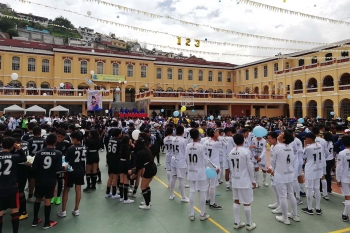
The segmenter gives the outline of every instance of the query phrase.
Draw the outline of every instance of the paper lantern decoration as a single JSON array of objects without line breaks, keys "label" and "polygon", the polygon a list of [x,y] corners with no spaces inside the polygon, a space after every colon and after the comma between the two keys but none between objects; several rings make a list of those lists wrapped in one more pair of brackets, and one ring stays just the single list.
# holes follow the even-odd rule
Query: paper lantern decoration
[{"label": "paper lantern decoration", "polygon": [[87,11],[87,15],[90,16],[91,16],[91,11]]},{"label": "paper lantern decoration", "polygon": [[215,119],[213,118],[215,117],[211,115],[209,118],[211,120]]},{"label": "paper lantern decoration", "polygon": [[161,109],[161,112],[164,112],[164,109]]},{"label": "paper lantern decoration", "polygon": [[132,137],[134,140],[138,140],[140,132],[139,130],[134,130],[132,133]]},{"label": "paper lantern decoration", "polygon": [[264,127],[258,126],[256,126],[253,130],[254,137],[255,136],[261,138],[259,137],[263,137],[266,136],[268,132],[267,131]]},{"label": "paper lantern decoration", "polygon": [[12,81],[13,80],[17,80],[19,76],[18,75],[17,73],[12,73],[11,76]]},{"label": "paper lantern decoration", "polygon": [[64,83],[60,83],[60,87],[63,88],[64,87]]},{"label": "paper lantern decoration", "polygon": [[174,117],[178,117],[179,116],[179,112],[178,111],[174,111],[173,114]]},{"label": "paper lantern decoration", "polygon": [[193,110],[192,108],[192,112],[195,112],[194,108]]},{"label": "paper lantern decoration", "polygon": [[332,115],[336,114],[334,112],[330,112],[330,115],[334,116]]},{"label": "paper lantern decoration", "polygon": [[186,110],[186,106],[182,106],[181,108],[181,112],[185,112]]}]

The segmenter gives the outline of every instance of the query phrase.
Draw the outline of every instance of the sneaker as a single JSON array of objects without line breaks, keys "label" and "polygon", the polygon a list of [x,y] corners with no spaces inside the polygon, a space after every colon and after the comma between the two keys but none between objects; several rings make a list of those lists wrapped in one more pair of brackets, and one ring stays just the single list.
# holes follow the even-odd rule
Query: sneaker
[{"label": "sneaker", "polygon": [[284,223],[286,225],[290,225],[290,220],[288,218],[286,219],[282,216],[276,216],[276,220],[279,222]]},{"label": "sneaker", "polygon": [[62,218],[65,217],[66,217],[66,211],[59,210],[61,211],[57,212],[57,216]]},{"label": "sneaker", "polygon": [[233,228],[235,229],[239,229],[244,227],[247,225],[243,222],[239,222],[238,224],[236,223],[235,222]]},{"label": "sneaker", "polygon": [[157,166],[160,166],[161,164],[162,163],[157,163]]},{"label": "sneaker", "polygon": [[148,205],[141,205],[140,204],[139,209],[150,210],[151,208],[151,206],[150,205],[146,206]]},{"label": "sneaker", "polygon": [[328,201],[329,201],[329,197],[330,196],[326,195],[322,197],[324,198],[324,199]]},{"label": "sneaker", "polygon": [[267,180],[263,180],[263,184],[266,188],[267,187],[270,185],[265,181]]},{"label": "sneaker", "polygon": [[331,191],[327,193],[329,194],[327,195],[332,195],[334,193]]},{"label": "sneaker", "polygon": [[350,220],[349,219],[348,215],[343,215],[342,213],[342,221],[346,222]]},{"label": "sneaker", "polygon": [[210,219],[210,215],[206,213],[205,214],[200,216],[200,220],[203,221],[208,219],[209,217]]},{"label": "sneaker", "polygon": [[297,205],[301,205],[303,203],[302,200],[297,198],[296,201],[297,201]]},{"label": "sneaker", "polygon": [[256,188],[259,188],[259,184],[260,183],[256,182]]},{"label": "sneaker", "polygon": [[96,191],[96,187],[91,187],[90,190],[92,191]]},{"label": "sneaker", "polygon": [[282,214],[282,211],[280,207],[277,207],[277,208],[271,211],[271,213],[276,214]]},{"label": "sneaker", "polygon": [[308,207],[300,209],[303,210],[301,211],[310,215],[313,215],[314,214],[312,209],[310,210],[309,211]]},{"label": "sneaker", "polygon": [[218,180],[218,183],[221,184],[224,182],[222,180]]},{"label": "sneaker", "polygon": [[279,204],[276,203],[268,205],[268,208],[273,209],[275,209],[279,206],[277,205]]},{"label": "sneaker", "polygon": [[136,198],[137,196],[137,194],[135,193],[130,193],[129,192],[128,197]]},{"label": "sneaker", "polygon": [[215,202],[213,205],[209,204],[209,208],[216,210],[222,210],[222,207],[217,205]]},{"label": "sneaker", "polygon": [[288,213],[288,218],[292,219],[293,221],[300,222],[300,219],[298,215],[293,215],[292,213]]},{"label": "sneaker", "polygon": [[45,223],[43,227],[43,229],[48,229],[53,227],[57,225],[57,221],[50,221],[50,223],[48,224]]},{"label": "sneaker", "polygon": [[33,195],[30,199],[28,196],[27,201],[29,203],[34,203],[36,199]]},{"label": "sneaker", "polygon": [[108,193],[110,194],[105,194],[105,198],[109,198],[112,197],[112,194]]},{"label": "sneaker", "polygon": [[175,195],[171,195],[169,198],[169,200],[174,200],[175,199]]},{"label": "sneaker", "polygon": [[322,214],[322,210],[320,209],[315,209],[316,215],[321,215]]},{"label": "sneaker", "polygon": [[206,205],[210,205],[210,200],[206,200]]},{"label": "sneaker", "polygon": [[194,215],[190,215],[189,218],[192,222],[193,221],[195,220],[195,216]]},{"label": "sneaker", "polygon": [[226,191],[231,191],[231,187],[227,186],[229,187],[226,187]]},{"label": "sneaker", "polygon": [[300,192],[300,196],[302,197],[306,197],[306,193],[304,192]]},{"label": "sneaker", "polygon": [[55,203],[56,205],[60,205],[61,203],[61,198],[59,197],[57,197]]},{"label": "sneaker", "polygon": [[84,192],[90,193],[92,191],[90,187],[86,187],[88,188],[83,189],[83,193]]},{"label": "sneaker", "polygon": [[42,219],[37,219],[37,221],[33,220],[32,225],[32,227],[35,227],[42,222]]},{"label": "sneaker", "polygon": [[128,193],[133,193],[133,189],[129,188],[128,191]]},{"label": "sneaker", "polygon": [[55,197],[51,198],[51,199],[50,203],[53,204],[54,204],[56,198]]},{"label": "sneaker", "polygon": [[122,197],[120,197],[119,201],[122,202],[124,201],[124,198]]},{"label": "sneaker", "polygon": [[80,215],[79,210],[72,210],[72,214],[75,216],[79,216]]},{"label": "sneaker", "polygon": [[[141,202],[140,205],[146,205],[146,203],[145,202]],[[149,205],[152,206],[152,203],[150,201]]]},{"label": "sneaker", "polygon": [[112,199],[116,199],[120,198],[120,195],[116,194],[111,196]]},{"label": "sneaker", "polygon": [[19,220],[23,220],[28,218],[28,214],[26,213],[22,213],[19,218]]},{"label": "sneaker", "polygon": [[181,202],[189,203],[189,198],[187,197],[183,198],[182,197]]},{"label": "sneaker", "polygon": [[134,200],[128,199],[126,200],[124,200],[123,203],[125,204],[129,204],[134,203]]},{"label": "sneaker", "polygon": [[189,184],[185,184],[185,188],[190,188]]},{"label": "sneaker", "polygon": [[246,224],[246,230],[250,231],[251,230],[255,229],[256,228],[256,224],[254,223],[250,223],[252,224]]}]

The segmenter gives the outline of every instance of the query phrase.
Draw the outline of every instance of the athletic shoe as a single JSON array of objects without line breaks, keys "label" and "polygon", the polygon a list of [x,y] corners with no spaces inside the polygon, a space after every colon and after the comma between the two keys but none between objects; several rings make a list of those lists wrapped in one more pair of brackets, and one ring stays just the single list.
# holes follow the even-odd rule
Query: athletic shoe
[{"label": "athletic shoe", "polygon": [[193,221],[195,220],[195,216],[194,215],[190,215],[189,218],[192,222]]},{"label": "athletic shoe", "polygon": [[26,213],[22,213],[19,218],[19,220],[23,220],[28,218],[28,214]]},{"label": "athletic shoe", "polygon": [[189,184],[185,184],[185,188],[189,188],[190,187]]},{"label": "athletic shoe", "polygon": [[[146,205],[146,203],[145,202],[141,202],[140,205]],[[152,206],[152,203],[150,201],[149,205]]]},{"label": "athletic shoe", "polygon": [[183,198],[182,197],[181,202],[189,203],[189,198],[187,197]]},{"label": "athletic shoe", "polygon": [[58,197],[57,196],[55,204],[58,205],[62,204],[61,203],[61,199],[62,198]]},{"label": "athletic shoe", "polygon": [[256,188],[259,188],[259,184],[260,183],[256,182]]},{"label": "athletic shoe", "polygon": [[330,196],[326,195],[322,197],[324,198],[324,199],[328,201],[329,201],[329,197]]},{"label": "athletic shoe", "polygon": [[175,199],[175,195],[173,195],[169,197],[169,200],[174,200]]},{"label": "athletic shoe", "polygon": [[79,210],[72,210],[72,214],[75,216],[79,216],[80,215]]},{"label": "athletic shoe", "polygon": [[222,207],[217,205],[215,202],[213,205],[209,204],[209,208],[215,210],[222,210]]},{"label": "athletic shoe", "polygon": [[29,203],[33,203],[37,200],[36,199],[33,195],[30,199],[28,196],[27,201]]},{"label": "athletic shoe", "polygon": [[254,223],[250,223],[252,224],[246,224],[246,230],[250,231],[251,230],[255,229],[256,228],[256,224]]},{"label": "athletic shoe", "polygon": [[139,209],[148,210],[152,209],[151,208],[150,205],[146,206],[148,205],[141,205],[140,204]]},{"label": "athletic shoe", "polygon": [[310,215],[313,215],[314,214],[312,209],[310,210],[309,211],[308,207],[300,209],[303,210],[301,211]]},{"label": "athletic shoe", "polygon": [[134,203],[134,200],[128,199],[126,200],[124,200],[123,203],[125,204],[129,204]]},{"label": "athletic shoe", "polygon": [[343,215],[342,213],[342,221],[346,222],[350,220],[349,219],[348,215]]},{"label": "athletic shoe", "polygon": [[300,219],[298,215],[293,215],[292,213],[288,213],[288,218],[292,219],[293,221],[300,222]]},{"label": "athletic shoe", "polygon": [[90,190],[92,191],[96,191],[96,187],[91,187]]},{"label": "athletic shoe", "polygon": [[274,213],[272,214],[282,214],[282,211],[280,207],[278,207],[270,212]]},{"label": "athletic shoe", "polygon": [[45,230],[53,227],[57,225],[57,221],[50,221],[50,223],[48,224],[45,223],[43,227],[44,230],[45,228]]},{"label": "athletic shoe", "polygon": [[122,202],[124,201],[124,198],[122,197],[120,197],[119,201]]},{"label": "athletic shoe", "polygon": [[65,217],[66,217],[66,211],[59,210],[61,211],[57,212],[57,216],[62,218]]},{"label": "athletic shoe", "polygon": [[105,198],[109,198],[112,197],[112,194],[108,193],[110,194],[105,194]]},{"label": "athletic shoe", "polygon": [[276,220],[279,222],[284,223],[286,225],[290,225],[290,220],[288,218],[286,219],[282,216],[276,216]]},{"label": "athletic shoe", "polygon": [[157,166],[160,166],[161,164],[162,163],[157,163]]},{"label": "athletic shoe", "polygon": [[201,221],[208,220],[206,219],[210,218],[210,215],[206,213],[202,216],[201,214],[200,219]]},{"label": "athletic shoe", "polygon": [[300,190],[300,196],[302,197],[306,197],[306,193],[305,192],[301,192]]},{"label": "athletic shoe", "polygon": [[279,206],[277,205],[279,204],[276,203],[268,205],[268,208],[273,209],[275,209]]},{"label": "athletic shoe", "polygon": [[297,204],[297,205],[301,205],[303,203],[301,199],[296,198]]},{"label": "athletic shoe", "polygon": [[111,196],[112,199],[116,199],[120,198],[120,195],[116,194]]},{"label": "athletic shoe", "polygon": [[244,227],[247,225],[243,222],[239,222],[238,224],[236,223],[235,222],[233,228],[235,229],[239,229]]},{"label": "athletic shoe", "polygon": [[52,199],[51,197],[51,202],[49,203],[54,204],[56,198],[54,196]]},{"label": "athletic shoe", "polygon": [[231,187],[227,186],[229,187],[226,187],[226,191],[231,191]]},{"label": "athletic shoe", "polygon": [[263,184],[266,188],[267,187],[270,185],[265,181],[267,180],[263,180]]},{"label": "athletic shoe", "polygon": [[206,205],[210,205],[210,200],[206,200]]},{"label": "athletic shoe", "polygon": [[90,193],[92,191],[90,187],[86,187],[88,188],[83,189],[83,193],[84,192]]},{"label": "athletic shoe", "polygon": [[218,183],[221,184],[224,182],[222,180],[218,180]]},{"label": "athletic shoe", "polygon": [[134,193],[130,193],[129,192],[128,197],[136,198],[137,196],[136,192],[134,195]]},{"label": "athletic shoe", "polygon": [[37,221],[33,220],[32,225],[32,227],[35,227],[42,222],[42,219],[37,219]]},{"label": "athletic shoe", "polygon": [[321,215],[322,214],[322,210],[320,209],[315,209],[316,215]]}]

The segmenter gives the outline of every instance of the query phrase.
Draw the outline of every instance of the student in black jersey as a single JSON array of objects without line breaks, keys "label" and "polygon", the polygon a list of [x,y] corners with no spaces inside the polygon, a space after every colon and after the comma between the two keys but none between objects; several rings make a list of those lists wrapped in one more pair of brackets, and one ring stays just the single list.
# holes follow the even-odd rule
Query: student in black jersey
[{"label": "student in black jersey", "polygon": [[27,124],[27,128],[28,132],[23,135],[22,139],[23,141],[27,141],[32,138],[34,137],[33,132],[34,127],[36,127],[36,124],[34,122],[30,122]]},{"label": "student in black jersey", "polygon": [[63,194],[62,203],[62,208],[57,214],[57,216],[62,217],[66,217],[66,206],[68,199],[68,193],[70,189],[75,185],[75,191],[76,195],[75,200],[75,207],[72,213],[75,216],[79,216],[79,206],[81,198],[81,185],[84,185],[85,168],[86,154],[86,148],[82,144],[82,135],[79,131],[75,131],[70,135],[71,141],[72,139],[73,146],[68,149],[65,159],[68,164],[72,167],[73,171],[65,173],[65,186]]},{"label": "student in black jersey", "polygon": [[121,140],[120,155],[119,163],[120,181],[120,194],[121,198],[120,201],[125,201],[122,203],[127,204],[134,203],[134,200],[128,199],[129,181],[127,177],[128,172],[131,168],[130,166],[131,146],[130,147],[131,142],[130,137],[126,135],[124,135]]},{"label": "student in black jersey", "polygon": [[98,132],[95,130],[91,130],[89,134],[89,138],[86,142],[87,151],[86,158],[86,175],[87,187],[82,191],[87,192],[96,191],[97,172],[99,160],[99,151],[101,146],[99,145],[101,144]]},{"label": "student in black jersey", "polygon": [[[19,219],[20,215],[19,210],[19,198],[17,182],[17,164],[28,161],[24,153],[21,149],[19,143],[15,143],[15,139],[11,137],[3,139],[2,144],[3,149],[0,153],[0,162],[2,165],[0,168],[0,232],[2,232],[3,219],[4,211],[9,208],[11,213],[12,221],[13,233],[18,233],[19,229]],[[15,148],[19,154],[12,154],[11,152]]]},{"label": "student in black jersey", "polygon": [[51,209],[51,205],[50,201],[53,196],[56,183],[56,173],[63,170],[66,169],[62,167],[62,153],[54,148],[57,141],[57,135],[49,134],[46,139],[46,148],[36,153],[32,167],[35,172],[36,176],[35,181],[35,194],[36,200],[34,204],[34,217],[32,227],[35,227],[43,221],[38,217],[38,215],[42,199],[45,198],[44,201],[45,207],[44,211],[45,215],[45,221],[43,229],[48,229],[57,225],[57,221],[51,221],[50,218]]},{"label": "student in black jersey", "polygon": [[136,142],[135,144],[135,148],[139,148],[136,156],[137,158],[136,167],[135,171],[129,170],[128,172],[132,179],[136,178],[138,176],[136,175],[140,170],[141,172],[142,179],[141,186],[142,194],[144,198],[145,202],[141,202],[140,209],[148,210],[150,209],[151,195],[151,190],[149,186],[149,185],[153,178],[157,173],[157,167],[155,163],[154,162],[154,158],[144,139],[140,137]]}]

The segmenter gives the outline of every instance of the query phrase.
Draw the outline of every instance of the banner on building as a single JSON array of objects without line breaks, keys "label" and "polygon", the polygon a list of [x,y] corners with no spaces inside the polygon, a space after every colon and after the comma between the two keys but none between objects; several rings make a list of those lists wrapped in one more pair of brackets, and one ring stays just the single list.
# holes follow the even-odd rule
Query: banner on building
[{"label": "banner on building", "polygon": [[117,75],[110,75],[100,74],[97,74],[93,75],[92,79],[97,82],[99,81],[104,82],[102,81],[107,82],[124,82],[125,80],[125,76]]},{"label": "banner on building", "polygon": [[93,90],[89,90],[88,92],[87,90],[87,111],[97,111],[102,110],[102,97],[101,92]]}]

